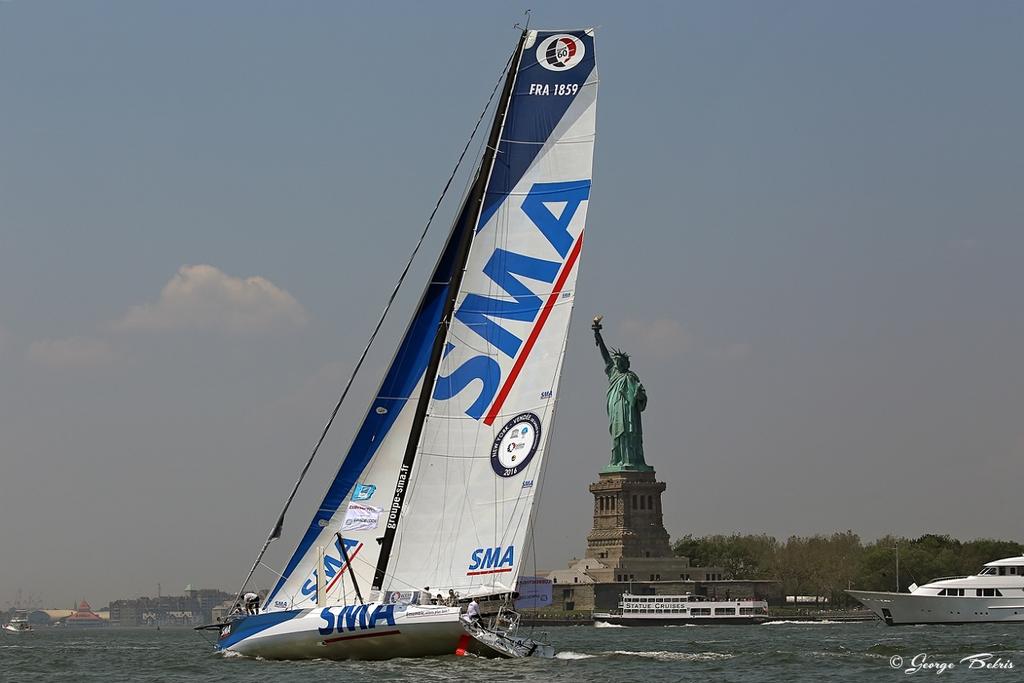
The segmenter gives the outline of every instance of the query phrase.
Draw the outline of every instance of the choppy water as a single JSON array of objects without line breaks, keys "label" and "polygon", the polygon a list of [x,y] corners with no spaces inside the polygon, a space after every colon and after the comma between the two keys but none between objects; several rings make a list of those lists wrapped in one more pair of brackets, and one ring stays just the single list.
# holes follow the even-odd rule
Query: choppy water
[{"label": "choppy water", "polygon": [[[81,631],[43,628],[27,636],[0,636],[0,681],[50,682],[192,681],[304,683],[327,681],[414,680],[420,683],[436,681],[635,681],[643,683],[666,681],[895,681],[909,679],[904,671],[923,652],[930,664],[954,663],[955,668],[943,671],[941,680],[1024,681],[1024,625],[934,626],[888,628],[879,623],[808,623],[780,622],[758,626],[694,626],[659,628],[598,628],[587,626],[550,628],[547,639],[560,651],[557,659],[501,661],[451,657],[381,662],[276,662],[216,655],[201,635],[187,630],[119,630]],[[960,659],[978,653],[990,653],[1015,667],[1011,669],[972,669]],[[936,676],[936,669],[926,668],[908,676],[917,679]],[[904,660],[897,670],[890,663],[897,656]]]}]

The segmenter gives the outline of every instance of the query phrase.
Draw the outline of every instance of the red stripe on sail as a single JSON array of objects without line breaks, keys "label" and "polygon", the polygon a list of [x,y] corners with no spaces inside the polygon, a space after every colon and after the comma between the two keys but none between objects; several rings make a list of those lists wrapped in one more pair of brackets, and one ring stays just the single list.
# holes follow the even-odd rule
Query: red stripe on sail
[{"label": "red stripe on sail", "polygon": [[557,298],[561,293],[567,279],[579,255],[583,241],[582,231],[575,243],[535,324],[512,368],[505,382],[499,391],[496,398],[484,420],[484,425],[492,425],[502,407],[507,396],[518,377],[549,316]]},{"label": "red stripe on sail", "polygon": [[488,570],[476,571],[471,571],[466,573],[467,576],[471,576],[500,573],[511,572],[513,568],[509,567],[508,568]]}]

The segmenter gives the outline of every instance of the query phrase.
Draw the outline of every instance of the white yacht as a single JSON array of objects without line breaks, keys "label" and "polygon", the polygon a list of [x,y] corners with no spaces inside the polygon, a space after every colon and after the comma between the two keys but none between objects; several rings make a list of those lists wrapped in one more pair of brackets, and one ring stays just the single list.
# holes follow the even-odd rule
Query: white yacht
[{"label": "white yacht", "polygon": [[888,625],[999,622],[1024,622],[1024,556],[1001,559],[987,563],[976,575],[948,577],[933,580],[921,586],[911,584],[909,593],[847,590],[847,593],[862,603]]},{"label": "white yacht", "polygon": [[710,600],[706,597],[692,594],[672,595],[637,595],[626,593],[621,596],[617,612],[593,613],[593,621],[626,626],[659,626],[693,624],[748,624],[761,623],[767,619],[767,601],[746,598],[742,599]]},{"label": "white yacht", "polygon": [[30,632],[34,630],[28,620],[28,615],[27,610],[17,610],[14,615],[4,627],[5,632],[20,634]]}]

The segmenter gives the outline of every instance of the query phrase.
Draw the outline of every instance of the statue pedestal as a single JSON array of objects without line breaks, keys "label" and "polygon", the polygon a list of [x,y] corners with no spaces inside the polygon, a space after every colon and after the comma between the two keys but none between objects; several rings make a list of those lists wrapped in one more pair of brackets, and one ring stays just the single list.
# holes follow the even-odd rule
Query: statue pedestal
[{"label": "statue pedestal", "polygon": [[619,558],[671,558],[669,535],[663,524],[661,495],[666,489],[666,483],[657,481],[654,469],[649,467],[645,470],[610,467],[600,472],[598,481],[590,485],[589,489],[595,496],[593,528],[588,536],[587,556],[613,566]]}]

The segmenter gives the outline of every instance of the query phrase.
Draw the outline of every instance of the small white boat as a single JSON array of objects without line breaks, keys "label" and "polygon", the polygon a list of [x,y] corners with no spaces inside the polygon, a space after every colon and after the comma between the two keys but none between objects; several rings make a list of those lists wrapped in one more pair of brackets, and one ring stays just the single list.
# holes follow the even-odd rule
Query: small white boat
[{"label": "small white boat", "polygon": [[658,626],[696,624],[756,624],[767,620],[767,601],[747,599],[731,600],[715,600],[694,594],[670,595],[638,595],[626,593],[621,596],[618,611],[593,614],[593,621],[626,626]]},{"label": "small white boat", "polygon": [[908,593],[851,590],[845,591],[873,612],[888,625],[980,623],[993,622],[1024,622],[1024,556],[1001,559],[987,563],[976,575],[938,578],[920,586],[912,584]]},{"label": "small white boat", "polygon": [[11,633],[20,634],[32,632],[33,628],[29,622],[27,610],[16,610],[15,614],[8,623],[4,625],[4,632]]}]

